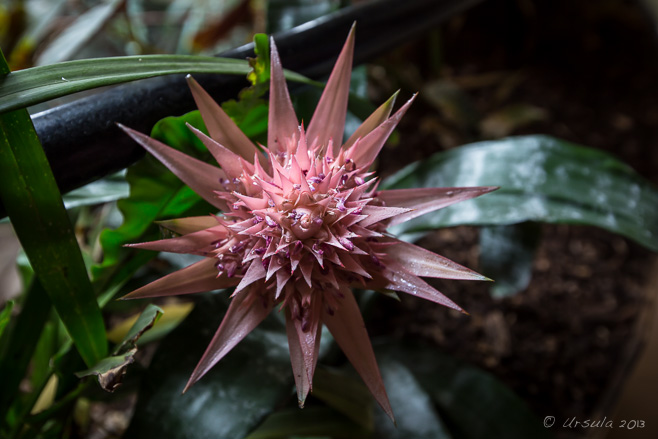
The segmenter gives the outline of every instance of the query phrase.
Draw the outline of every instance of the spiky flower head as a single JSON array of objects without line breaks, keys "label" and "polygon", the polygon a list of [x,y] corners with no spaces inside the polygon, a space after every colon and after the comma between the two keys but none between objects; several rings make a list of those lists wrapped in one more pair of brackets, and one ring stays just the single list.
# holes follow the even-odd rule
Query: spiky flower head
[{"label": "spiky flower head", "polygon": [[285,315],[290,354],[300,407],[311,390],[322,328],[325,324],[380,405],[392,419],[393,415],[366,330],[351,287],[408,293],[461,311],[460,307],[422,280],[419,276],[458,279],[486,279],[476,273],[449,260],[414,245],[397,240],[386,232],[387,228],[436,209],[489,192],[491,187],[377,190],[377,180],[368,169],[414,97],[390,117],[395,95],[374,112],[343,145],[341,145],[347,108],[355,30],[351,30],[307,130],[299,124],[290,99],[276,47],[271,40],[271,71],[268,144],[261,147],[265,155],[245,136],[220,107],[191,77],[187,79],[210,136],[190,126],[216,159],[220,168],[201,162],[127,127],[123,129],[212,205],[222,211],[221,216],[194,217],[168,221],[162,224],[181,236],[131,246],[144,249],[203,255],[205,259],[164,277],[129,294],[126,298],[143,298],[200,292],[235,287],[227,313],[185,388],[197,381],[267,316],[275,306]]}]

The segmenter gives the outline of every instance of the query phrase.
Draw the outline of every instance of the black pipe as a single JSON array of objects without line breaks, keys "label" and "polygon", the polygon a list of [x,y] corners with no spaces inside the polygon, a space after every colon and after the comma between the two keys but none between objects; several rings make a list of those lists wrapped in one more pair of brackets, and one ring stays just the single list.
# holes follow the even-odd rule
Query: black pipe
[{"label": "black pipe", "polygon": [[[174,75],[133,82],[36,114],[33,118],[34,125],[46,153],[61,192],[65,193],[92,181],[129,166],[143,155],[144,151],[113,125],[118,122],[147,133],[157,121],[169,115],[180,115],[196,108],[182,75]],[[274,36],[283,64],[286,68],[315,79],[329,73],[353,22],[357,21],[354,63],[359,64],[403,43],[436,26],[446,19],[478,3],[483,0],[382,0],[359,4],[307,23]],[[221,101],[234,97],[247,83],[243,78],[221,75],[195,75],[195,77],[216,100]],[[243,58],[253,55],[253,43],[221,54],[226,57]],[[4,208],[0,204],[0,218],[5,216]]]}]

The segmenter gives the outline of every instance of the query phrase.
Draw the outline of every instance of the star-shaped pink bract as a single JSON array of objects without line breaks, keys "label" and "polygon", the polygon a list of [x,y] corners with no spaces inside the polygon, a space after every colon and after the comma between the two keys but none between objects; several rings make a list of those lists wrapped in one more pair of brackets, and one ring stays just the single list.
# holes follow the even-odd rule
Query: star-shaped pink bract
[{"label": "star-shaped pink bract", "polygon": [[341,147],[347,108],[354,42],[354,30],[350,32],[307,130],[299,124],[292,105],[275,44],[272,40],[269,127],[266,156],[246,137],[223,110],[190,76],[187,81],[211,137],[190,126],[216,159],[220,168],[197,160],[129,128],[121,128],[223,214],[164,221],[163,226],[182,236],[133,245],[137,248],[200,255],[206,258],[130,293],[126,298],[144,298],[193,293],[235,287],[230,304],[222,323],[189,380],[187,388],[198,380],[264,319],[276,305],[285,315],[290,354],[300,407],[311,388],[324,323],[387,415],[394,418],[366,330],[351,287],[408,293],[461,311],[462,309],[419,277],[482,280],[486,278],[445,258],[389,235],[386,228],[448,205],[490,192],[493,187],[403,189],[377,191],[377,181],[368,170],[395,126],[411,104],[413,98],[390,117],[394,96],[376,110]]}]

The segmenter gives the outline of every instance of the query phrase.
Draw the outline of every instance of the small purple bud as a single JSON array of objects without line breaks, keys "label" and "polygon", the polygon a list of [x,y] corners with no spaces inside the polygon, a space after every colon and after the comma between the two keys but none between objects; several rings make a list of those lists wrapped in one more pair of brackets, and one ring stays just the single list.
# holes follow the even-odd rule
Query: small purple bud
[{"label": "small purple bud", "polygon": [[325,253],[317,242],[313,244],[312,249],[313,251],[319,255],[323,255]]},{"label": "small purple bud", "polygon": [[268,216],[265,216],[265,220],[269,227],[276,227],[278,224]]},{"label": "small purple bud", "polygon": [[372,260],[375,265],[380,268],[385,268],[385,267],[380,260],[376,255],[372,254],[371,257]]},{"label": "small purple bud", "polygon": [[347,210],[344,203],[345,203],[345,200],[343,199],[338,199],[336,204],[336,208],[341,212],[345,212]]},{"label": "small purple bud", "polygon": [[227,275],[229,278],[234,276],[235,273],[237,269],[238,268],[236,263],[234,262],[230,262],[226,264],[226,269]]},{"label": "small purple bud", "polygon": [[343,247],[350,251],[354,250],[354,246],[352,242],[348,239],[344,238],[340,238],[339,241]]},{"label": "small purple bud", "polygon": [[269,207],[275,207],[275,202],[271,199],[269,199],[268,202]]}]

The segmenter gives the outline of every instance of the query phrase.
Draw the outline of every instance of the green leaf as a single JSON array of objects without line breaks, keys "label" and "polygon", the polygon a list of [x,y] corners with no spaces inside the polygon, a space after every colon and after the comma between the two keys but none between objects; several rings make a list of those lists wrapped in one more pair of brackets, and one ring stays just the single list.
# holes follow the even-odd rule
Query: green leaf
[{"label": "green leaf", "polygon": [[[429,395],[437,406],[442,417],[450,428],[452,436],[462,439],[507,439],[546,438],[550,436],[542,424],[519,397],[506,386],[489,374],[472,366],[467,365],[428,346],[406,344],[380,346],[374,350],[383,368],[388,368],[390,364],[398,364],[397,370],[407,376],[398,383],[389,383],[395,386],[400,385],[404,388],[406,382],[413,377],[424,391]],[[424,426],[418,421],[416,432],[405,437],[420,437],[418,432]],[[401,390],[393,389],[386,382],[388,391],[394,394]],[[410,376],[398,365],[403,365],[412,374]],[[413,422],[408,423],[413,430]]]},{"label": "green leaf", "polygon": [[6,302],[4,307],[0,313],[0,340],[3,333],[11,318],[11,316],[15,302],[14,300],[10,300]]},{"label": "green leaf", "polygon": [[257,57],[249,59],[249,64],[252,69],[247,76],[247,79],[254,85],[265,83],[268,83],[270,79],[270,60],[269,37],[264,34],[256,34],[254,37],[254,51]]},{"label": "green leaf", "polygon": [[196,439],[215,438],[242,438],[250,432],[277,406],[293,397],[293,380],[284,325],[272,315],[241,342],[206,375],[185,393],[181,392],[220,323],[226,310],[227,292],[216,294],[196,295],[199,300],[192,313],[161,342],[142,384],[134,416],[124,439],[138,438],[142,439],[166,437],[170,439],[187,438],[192,436]]},{"label": "green leaf", "polygon": [[139,338],[154,325],[163,313],[162,309],[150,303],[135,322],[122,341],[116,348],[112,355],[103,359],[93,367],[84,371],[75,374],[80,378],[92,375],[97,375],[100,386],[107,391],[112,392],[120,385],[129,365],[134,362],[134,356],[138,349],[136,344]]},{"label": "green leaf", "polygon": [[[102,290],[110,289],[114,283],[127,280],[139,267],[157,255],[157,253],[124,248],[124,244],[159,239],[160,232],[153,221],[169,218],[174,218],[195,213],[200,215],[215,212],[214,208],[209,205],[153,157],[147,156],[127,170],[126,179],[130,186],[130,196],[118,201],[117,206],[125,218],[118,229],[102,231],[100,240],[104,253],[103,263],[92,268],[95,282]],[[187,127],[186,122],[207,133],[198,111],[194,111],[183,116],[165,118],[156,124],[151,134],[155,138],[198,158],[209,155],[204,146]]]},{"label": "green leaf", "polygon": [[67,209],[83,206],[105,203],[128,197],[129,195],[129,186],[125,179],[125,172],[119,172],[119,173],[103,178],[72,191],[63,196],[64,204]]},{"label": "green leaf", "polygon": [[0,398],[0,433],[8,421],[6,417],[10,405],[14,402],[19,390],[19,384],[26,374],[29,363],[37,344],[51,309],[51,304],[45,291],[36,278],[28,290],[20,313],[6,334],[3,340],[3,349],[0,356]]},{"label": "green leaf", "polygon": [[[138,56],[115,57],[80,60],[30,68],[10,73],[0,79],[0,113],[26,107],[70,94],[95,88],[163,75],[197,73],[209,73],[239,75],[246,75],[251,71],[247,61],[227,58],[183,55],[144,55]],[[298,82],[314,85],[318,84],[296,73],[285,71],[286,79]]]},{"label": "green leaf", "polygon": [[649,182],[610,154],[550,137],[538,135],[506,138],[502,140],[476,143],[433,155],[426,160],[408,166],[387,180],[383,186],[390,188],[472,186],[489,185],[502,187],[497,191],[412,220],[396,228],[394,232],[414,233],[463,224],[478,225],[503,225],[529,221],[594,225],[629,238],[654,251],[658,251],[658,190]]},{"label": "green leaf", "polygon": [[372,432],[363,427],[328,407],[309,407],[304,409],[291,408],[278,411],[269,416],[258,429],[248,435],[245,439],[275,439],[304,437],[342,439],[360,439],[372,437]]},{"label": "green leaf", "polygon": [[[319,366],[315,371],[313,379],[313,391],[312,396],[323,401],[330,407],[346,416],[357,424],[370,431],[373,429],[373,399],[369,391],[361,379],[346,375],[340,371],[327,369]],[[390,423],[390,419],[382,412],[388,423]]]},{"label": "green leaf", "polygon": [[436,410],[427,390],[423,388],[411,371],[400,362],[390,357],[385,357],[379,361],[380,368],[382,376],[396,420],[397,425],[394,425],[382,410],[375,410],[375,437],[389,439],[448,439],[452,437],[447,431],[441,419]]},{"label": "green leaf", "polygon": [[490,292],[493,297],[504,297],[516,294],[526,288],[530,282],[532,275],[532,271],[535,252],[540,240],[541,231],[538,223],[528,222],[506,226],[497,226],[481,227],[480,232],[480,271],[496,281],[490,286]]},{"label": "green leaf", "polygon": [[[53,175],[30,118],[26,110],[18,110],[0,115],[0,195],[14,227],[15,231],[34,270],[81,355],[87,364],[94,364],[107,354],[107,346],[103,319],[94,294],[79,247]],[[8,71],[4,58],[0,56],[0,74]]]}]

